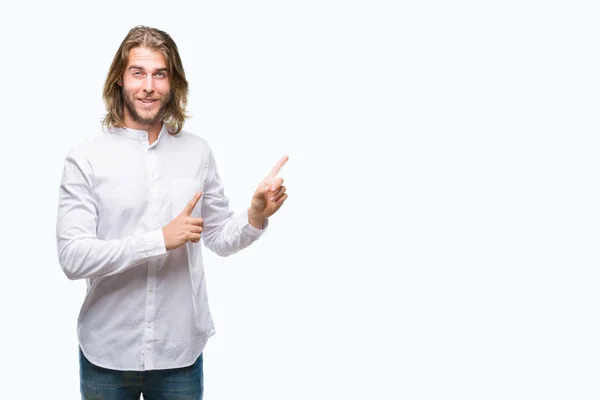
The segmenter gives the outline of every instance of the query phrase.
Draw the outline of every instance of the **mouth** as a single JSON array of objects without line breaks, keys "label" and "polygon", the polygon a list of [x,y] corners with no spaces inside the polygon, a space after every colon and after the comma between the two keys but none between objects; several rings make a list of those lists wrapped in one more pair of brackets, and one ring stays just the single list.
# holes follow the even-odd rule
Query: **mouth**
[{"label": "mouth", "polygon": [[140,103],[140,105],[141,109],[149,111],[149,110],[153,110],[157,108],[157,104],[160,104],[158,99],[145,98],[143,99],[137,99]]}]

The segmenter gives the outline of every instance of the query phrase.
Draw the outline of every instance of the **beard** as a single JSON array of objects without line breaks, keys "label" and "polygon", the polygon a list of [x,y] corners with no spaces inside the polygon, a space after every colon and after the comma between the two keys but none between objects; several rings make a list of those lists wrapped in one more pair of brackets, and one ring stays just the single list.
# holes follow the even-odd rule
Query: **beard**
[{"label": "beard", "polygon": [[149,126],[154,124],[162,120],[166,109],[171,99],[170,93],[167,97],[164,97],[159,100],[157,100],[160,104],[158,108],[154,113],[143,111],[144,115],[136,110],[135,103],[137,101],[135,97],[125,92],[123,97],[124,99],[124,104],[132,120],[137,123],[142,125]]}]

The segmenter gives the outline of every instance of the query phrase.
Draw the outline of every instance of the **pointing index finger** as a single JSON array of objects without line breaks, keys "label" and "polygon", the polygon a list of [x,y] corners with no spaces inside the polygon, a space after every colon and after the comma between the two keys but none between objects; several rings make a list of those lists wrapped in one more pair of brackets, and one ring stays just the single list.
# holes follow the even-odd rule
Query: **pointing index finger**
[{"label": "pointing index finger", "polygon": [[186,215],[187,216],[191,216],[193,210],[202,195],[202,192],[197,192],[184,208],[182,212],[182,214]]},{"label": "pointing index finger", "polygon": [[287,156],[283,156],[272,169],[267,178],[269,179],[273,179],[277,176],[281,169],[285,164],[288,161],[289,157]]}]

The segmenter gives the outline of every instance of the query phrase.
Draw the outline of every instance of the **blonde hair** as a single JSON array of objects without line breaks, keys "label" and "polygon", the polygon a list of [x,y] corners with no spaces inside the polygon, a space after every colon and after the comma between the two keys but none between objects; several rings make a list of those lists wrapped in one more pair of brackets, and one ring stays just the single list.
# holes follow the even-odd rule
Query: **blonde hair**
[{"label": "blonde hair", "polygon": [[142,47],[158,51],[162,53],[167,63],[169,80],[170,80],[171,98],[167,105],[163,115],[163,121],[172,135],[180,132],[187,117],[186,109],[189,85],[186,79],[181,59],[176,45],[172,38],[165,32],[154,28],[143,26],[137,26],[132,28],[122,42],[114,57],[104,85],[103,96],[107,112],[103,122],[103,126],[125,128],[124,103],[122,88],[118,83],[122,78],[128,61],[130,49]]}]

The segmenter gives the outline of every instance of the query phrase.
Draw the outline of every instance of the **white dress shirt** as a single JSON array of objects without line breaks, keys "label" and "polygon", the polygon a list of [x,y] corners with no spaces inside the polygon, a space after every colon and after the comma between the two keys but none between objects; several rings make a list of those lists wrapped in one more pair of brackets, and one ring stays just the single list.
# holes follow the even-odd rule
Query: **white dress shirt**
[{"label": "white dress shirt", "polygon": [[66,158],[59,193],[57,224],[57,245],[60,265],[69,279],[87,279],[87,293],[78,318],[78,337],[82,352],[93,364],[110,369],[139,371],[185,367],[193,364],[215,331],[208,303],[200,242],[189,242],[174,250],[166,251],[162,228],[180,213],[196,192],[203,193],[191,216],[204,218],[204,228],[201,236],[205,246],[221,256],[228,256],[250,245],[264,232],[249,225],[246,212],[236,216],[229,207],[210,147],[204,139],[185,131],[171,136],[164,125],[154,144],[149,144],[147,132],[130,129],[113,129],[90,138],[71,150]]}]

